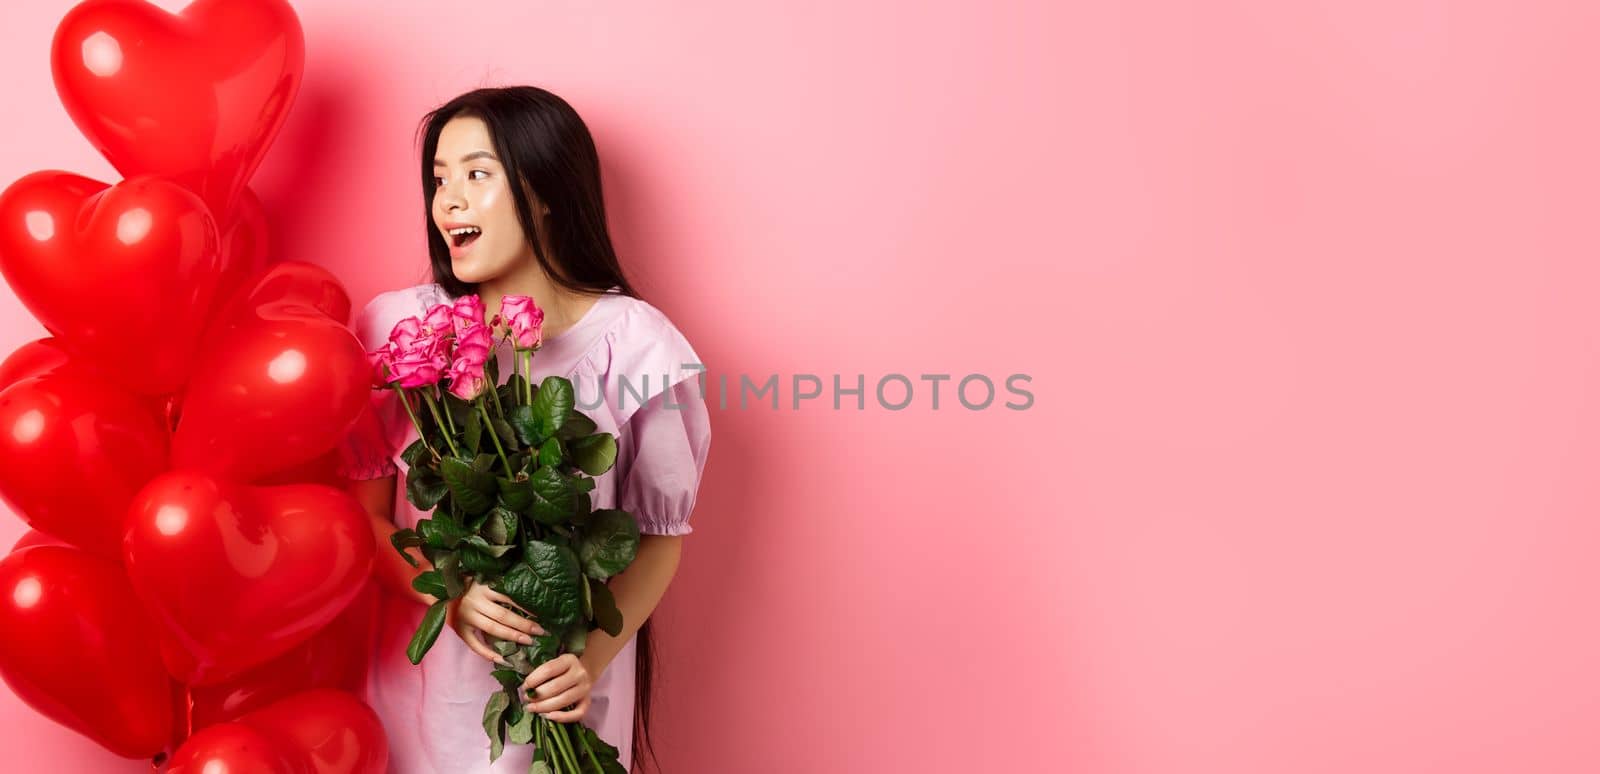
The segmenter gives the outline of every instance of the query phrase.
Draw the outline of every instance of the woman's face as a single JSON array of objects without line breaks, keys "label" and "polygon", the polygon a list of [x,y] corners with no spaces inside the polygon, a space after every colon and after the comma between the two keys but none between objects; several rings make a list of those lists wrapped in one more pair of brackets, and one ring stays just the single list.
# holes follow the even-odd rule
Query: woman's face
[{"label": "woman's face", "polygon": [[447,122],[440,133],[433,165],[436,188],[431,208],[433,221],[449,247],[455,278],[468,283],[478,283],[503,275],[522,262],[532,261],[532,249],[517,217],[509,180],[493,149],[493,143],[486,124],[476,116],[458,116]]}]

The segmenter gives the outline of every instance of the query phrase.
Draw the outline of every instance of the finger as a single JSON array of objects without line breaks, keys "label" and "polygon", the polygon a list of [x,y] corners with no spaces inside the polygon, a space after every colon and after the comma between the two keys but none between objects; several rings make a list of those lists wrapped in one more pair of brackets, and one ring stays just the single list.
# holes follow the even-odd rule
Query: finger
[{"label": "finger", "polygon": [[524,707],[529,711],[546,715],[550,713],[560,711],[581,701],[589,693],[581,686],[573,686],[550,697],[534,701]]},{"label": "finger", "polygon": [[571,703],[570,701],[551,703],[551,698],[559,696],[579,686],[581,682],[580,676],[569,672],[526,690],[525,696],[525,704],[535,711],[551,709],[558,709]]},{"label": "finger", "polygon": [[566,723],[577,722],[585,715],[590,705],[590,696],[586,696],[578,702],[576,707],[569,711],[558,711],[545,713],[545,717],[553,722]]},{"label": "finger", "polygon": [[523,683],[523,689],[531,689],[558,675],[565,673],[581,666],[581,663],[577,656],[569,653],[564,653],[539,665],[526,676]]},{"label": "finger", "polygon": [[487,595],[490,600],[496,603],[508,605],[522,615],[529,618],[534,618],[534,615],[519,605],[507,595],[489,589]]},{"label": "finger", "polygon": [[531,620],[523,617],[508,609],[492,603],[478,610],[484,615],[503,624],[534,636],[543,635],[545,631]]},{"label": "finger", "polygon": [[505,640],[529,645],[532,641],[531,636],[488,618],[484,616],[477,610],[464,611],[465,617],[471,625],[487,634]]},{"label": "finger", "polygon": [[476,631],[469,628],[467,633],[462,635],[463,640],[471,651],[496,664],[510,666],[501,656],[486,645]]}]

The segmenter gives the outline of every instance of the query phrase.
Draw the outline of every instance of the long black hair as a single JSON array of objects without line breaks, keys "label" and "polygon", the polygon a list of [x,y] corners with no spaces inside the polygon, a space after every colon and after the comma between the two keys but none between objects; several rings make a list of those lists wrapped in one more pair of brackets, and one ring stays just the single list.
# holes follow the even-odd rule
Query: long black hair
[{"label": "long black hair", "polygon": [[[454,297],[475,293],[478,285],[454,277],[448,246],[432,219],[432,204],[436,188],[433,163],[440,134],[447,121],[459,116],[474,116],[484,121],[507,177],[518,218],[538,262],[552,281],[570,290],[604,292],[617,285],[626,296],[640,297],[622,270],[609,236],[602,192],[598,154],[590,132],[576,111],[562,97],[530,85],[471,90],[430,111],[422,119],[421,173],[426,233],[433,279]],[[633,721],[633,772],[643,772],[643,753],[647,753],[661,771],[648,737],[656,655],[651,635],[651,621],[647,618],[636,632],[636,697]],[[533,216],[530,191],[551,210],[542,222]],[[543,251],[539,236],[544,232],[552,253]]]}]

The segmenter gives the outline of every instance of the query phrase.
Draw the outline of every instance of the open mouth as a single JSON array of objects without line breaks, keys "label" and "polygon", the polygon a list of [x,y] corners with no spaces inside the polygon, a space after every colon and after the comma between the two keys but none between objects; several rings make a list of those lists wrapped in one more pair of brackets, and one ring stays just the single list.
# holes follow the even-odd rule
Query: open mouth
[{"label": "open mouth", "polygon": [[463,227],[449,230],[448,235],[453,246],[458,248],[464,247],[477,239],[481,234],[481,229],[474,227]]}]

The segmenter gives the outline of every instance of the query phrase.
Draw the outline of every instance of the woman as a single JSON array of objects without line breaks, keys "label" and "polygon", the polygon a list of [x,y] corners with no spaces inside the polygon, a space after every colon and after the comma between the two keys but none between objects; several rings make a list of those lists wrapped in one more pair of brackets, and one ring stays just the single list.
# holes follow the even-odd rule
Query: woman
[{"label": "woman", "polygon": [[[619,507],[635,515],[642,533],[637,557],[627,571],[608,581],[626,622],[618,638],[593,630],[581,657],[564,654],[527,676],[525,706],[558,722],[584,722],[619,751],[622,765],[631,768],[636,744],[647,751],[652,653],[648,619],[673,577],[709,447],[710,431],[697,353],[661,311],[639,298],[618,264],[607,230],[597,155],[591,136],[576,112],[558,96],[532,86],[474,90],[435,109],[423,119],[422,177],[433,282],[380,294],[357,316],[356,332],[370,352],[383,345],[395,322],[475,292],[493,317],[505,296],[530,296],[545,313],[543,344],[533,358],[533,381],[555,374],[572,380],[580,409],[619,441],[616,466],[596,480],[593,508]],[[531,616],[485,585],[473,584],[450,606],[449,626],[457,636],[441,636],[418,666],[404,656],[407,644],[432,597],[413,590],[411,580],[430,566],[417,548],[410,550],[420,566],[413,568],[390,544],[390,535],[424,517],[404,497],[405,462],[397,455],[417,437],[393,390],[381,390],[342,448],[343,470],[372,519],[386,594],[367,698],[386,726],[396,773],[527,772],[534,748],[510,743],[492,766],[482,722],[483,703],[500,685],[489,675],[499,657],[482,637],[520,640],[543,632]],[[501,374],[512,373],[508,342],[498,353]]]}]

